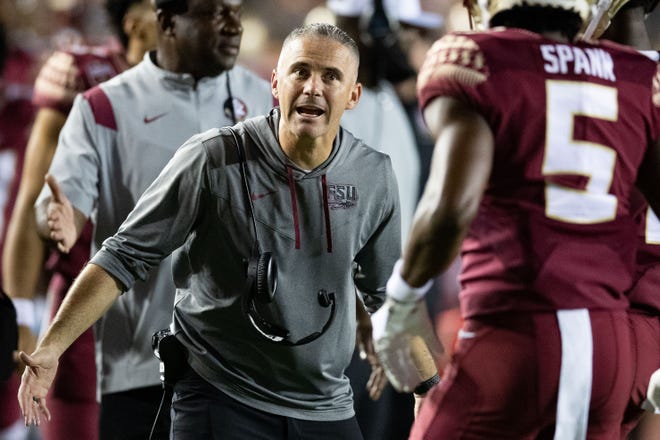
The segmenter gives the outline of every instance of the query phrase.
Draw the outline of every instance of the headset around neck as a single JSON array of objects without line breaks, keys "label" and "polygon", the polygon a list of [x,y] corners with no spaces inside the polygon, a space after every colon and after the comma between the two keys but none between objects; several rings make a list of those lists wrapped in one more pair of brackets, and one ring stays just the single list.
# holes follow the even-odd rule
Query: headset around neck
[{"label": "headset around neck", "polygon": [[320,331],[315,332],[295,341],[290,340],[290,331],[265,319],[259,312],[256,301],[266,305],[273,301],[277,287],[277,265],[271,252],[262,252],[258,232],[249,182],[247,176],[247,161],[243,145],[233,128],[228,127],[236,145],[240,166],[240,170],[243,189],[248,202],[248,209],[254,236],[254,242],[247,266],[247,277],[248,289],[244,303],[244,311],[253,327],[263,336],[270,341],[289,346],[296,346],[306,344],[315,340],[325,333],[333,322],[336,312],[336,302],[334,292],[328,292],[324,289],[320,289],[317,293],[317,300],[320,306],[326,308],[331,306],[330,315]]}]

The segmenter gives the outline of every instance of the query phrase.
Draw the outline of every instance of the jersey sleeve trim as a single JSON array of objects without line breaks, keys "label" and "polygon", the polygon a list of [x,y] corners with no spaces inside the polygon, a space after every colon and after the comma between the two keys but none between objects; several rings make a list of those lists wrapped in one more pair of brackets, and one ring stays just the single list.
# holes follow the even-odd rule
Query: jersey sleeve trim
[{"label": "jersey sleeve trim", "polygon": [[94,116],[95,122],[99,125],[106,127],[113,130],[117,130],[117,125],[111,102],[103,90],[98,86],[92,88],[83,94],[84,97],[89,103],[91,109]]},{"label": "jersey sleeve trim", "polygon": [[420,105],[422,109],[433,99],[441,95],[447,95],[452,96],[463,95],[466,89],[471,89],[487,81],[490,74],[484,55],[477,43],[466,35],[449,34],[435,43],[430,50],[420,71],[417,84]]}]

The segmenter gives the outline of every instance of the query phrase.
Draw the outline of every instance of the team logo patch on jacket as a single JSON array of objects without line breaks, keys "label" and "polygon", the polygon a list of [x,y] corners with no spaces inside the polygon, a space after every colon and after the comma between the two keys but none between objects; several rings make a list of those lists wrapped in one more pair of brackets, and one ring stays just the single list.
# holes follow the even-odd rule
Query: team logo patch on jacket
[{"label": "team logo patch on jacket", "polygon": [[328,184],[328,204],[330,209],[346,209],[355,206],[358,196],[356,187],[348,184]]},{"label": "team logo patch on jacket", "polygon": [[225,116],[230,119],[234,119],[235,123],[245,120],[248,114],[248,110],[247,106],[245,102],[239,98],[234,97],[232,98],[227,98],[223,104],[223,108]]}]

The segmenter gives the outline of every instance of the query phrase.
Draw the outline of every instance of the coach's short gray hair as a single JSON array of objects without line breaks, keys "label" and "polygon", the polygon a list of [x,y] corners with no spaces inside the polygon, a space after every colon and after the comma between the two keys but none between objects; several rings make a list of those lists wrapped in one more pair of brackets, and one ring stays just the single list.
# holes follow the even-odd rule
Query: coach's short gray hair
[{"label": "coach's short gray hair", "polygon": [[314,23],[302,26],[296,28],[288,34],[283,43],[282,47],[286,46],[289,42],[302,37],[319,37],[328,38],[338,42],[348,48],[354,55],[359,64],[359,58],[360,60],[358,47],[354,40],[344,31],[336,26],[326,23]]}]

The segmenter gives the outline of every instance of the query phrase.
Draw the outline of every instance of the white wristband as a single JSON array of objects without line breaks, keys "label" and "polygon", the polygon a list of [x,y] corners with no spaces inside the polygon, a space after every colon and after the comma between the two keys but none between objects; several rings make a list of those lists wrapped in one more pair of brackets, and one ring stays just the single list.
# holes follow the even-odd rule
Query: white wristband
[{"label": "white wristband", "polygon": [[26,326],[31,328],[34,327],[36,321],[35,316],[35,310],[34,301],[30,299],[22,298],[12,298],[13,305],[16,311],[16,320],[18,325]]},{"label": "white wristband", "polygon": [[405,302],[416,301],[424,297],[431,287],[433,283],[433,280],[428,280],[422,287],[411,287],[401,276],[401,269],[403,265],[403,260],[399,259],[395,264],[392,274],[387,283],[386,288],[388,296],[398,301]]}]

